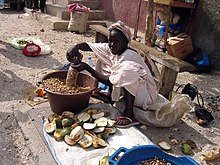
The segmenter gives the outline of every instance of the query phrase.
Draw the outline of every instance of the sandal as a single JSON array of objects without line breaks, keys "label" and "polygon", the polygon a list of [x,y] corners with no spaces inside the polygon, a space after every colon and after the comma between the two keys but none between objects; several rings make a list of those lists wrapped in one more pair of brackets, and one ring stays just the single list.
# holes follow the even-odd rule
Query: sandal
[{"label": "sandal", "polygon": [[140,123],[140,122],[133,118],[132,120],[131,118],[124,116],[120,116],[116,118],[118,119],[114,120],[117,122],[115,122],[115,126],[119,128],[127,128],[133,126],[141,124]]}]

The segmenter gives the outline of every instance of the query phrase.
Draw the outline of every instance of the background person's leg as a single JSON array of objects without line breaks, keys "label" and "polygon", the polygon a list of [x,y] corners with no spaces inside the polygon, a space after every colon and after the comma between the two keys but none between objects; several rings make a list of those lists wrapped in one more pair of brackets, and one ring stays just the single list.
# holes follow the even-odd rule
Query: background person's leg
[{"label": "background person's leg", "polygon": [[38,5],[38,3],[39,5],[38,0],[33,0],[33,7],[31,7],[35,10],[38,10],[39,9]]},{"label": "background person's leg", "polygon": [[40,9],[43,14],[45,11],[46,0],[40,0]]}]

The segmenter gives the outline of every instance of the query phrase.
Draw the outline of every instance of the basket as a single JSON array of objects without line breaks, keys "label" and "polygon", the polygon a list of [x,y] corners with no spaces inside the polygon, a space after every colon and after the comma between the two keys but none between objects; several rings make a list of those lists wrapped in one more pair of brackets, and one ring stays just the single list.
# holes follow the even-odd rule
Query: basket
[{"label": "basket", "polygon": [[[110,165],[136,165],[140,162],[146,160],[148,160],[155,157],[155,156],[159,159],[163,159],[167,162],[171,163],[173,165],[199,165],[198,163],[191,158],[186,156],[178,157],[177,157],[170,155],[163,151],[158,147],[154,145],[141,145],[143,146],[138,146],[131,149],[127,149],[123,147],[119,148],[114,154],[110,156],[109,161]],[[122,153],[125,153],[117,160],[115,159]]]}]

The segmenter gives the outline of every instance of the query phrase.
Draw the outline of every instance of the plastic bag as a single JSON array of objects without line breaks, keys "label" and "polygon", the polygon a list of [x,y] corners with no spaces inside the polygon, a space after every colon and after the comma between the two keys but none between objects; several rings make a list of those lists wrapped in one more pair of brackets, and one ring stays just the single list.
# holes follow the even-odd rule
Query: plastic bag
[{"label": "plastic bag", "polygon": [[193,105],[193,104],[189,96],[188,95],[180,94],[176,94],[172,101],[165,101],[164,103],[163,99],[157,99],[161,101],[158,102],[158,100],[156,103],[149,107],[147,111],[142,110],[137,108],[134,108],[134,113],[136,118],[143,124],[151,126],[160,127],[168,127],[172,126],[176,124],[180,121],[184,114],[192,109]]},{"label": "plastic bag", "polygon": [[[180,121],[184,114],[192,109],[194,105],[191,100],[189,96],[184,94],[176,94],[172,100],[172,101],[167,100],[166,98],[159,94],[157,99],[155,103],[148,107],[148,109],[146,110],[141,109],[137,107],[133,107],[133,111],[136,119],[141,122],[141,123],[149,126],[162,127],[168,127],[172,126],[176,124]],[[118,109],[122,112],[124,111],[122,111],[125,107],[124,100],[120,100],[122,101],[116,103],[115,106]]]},{"label": "plastic bag", "polygon": [[90,12],[90,8],[87,7],[81,4],[75,3],[68,5],[67,8],[68,10],[66,11],[71,12],[80,12],[89,13]]}]

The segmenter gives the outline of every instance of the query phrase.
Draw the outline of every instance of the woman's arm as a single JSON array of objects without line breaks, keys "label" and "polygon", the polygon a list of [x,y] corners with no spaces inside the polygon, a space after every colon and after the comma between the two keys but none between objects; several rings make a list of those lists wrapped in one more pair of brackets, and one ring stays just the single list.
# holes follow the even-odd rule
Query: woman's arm
[{"label": "woman's arm", "polygon": [[100,82],[101,82],[111,87],[112,85],[112,84],[109,79],[109,77],[102,74],[98,72],[92,68],[86,63],[84,62],[82,62],[78,65],[73,65],[72,67],[76,69],[76,70],[80,72],[80,71],[85,70],[87,71]]}]

